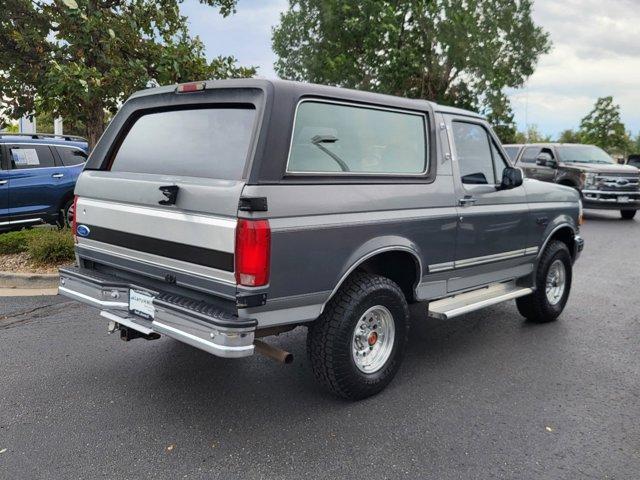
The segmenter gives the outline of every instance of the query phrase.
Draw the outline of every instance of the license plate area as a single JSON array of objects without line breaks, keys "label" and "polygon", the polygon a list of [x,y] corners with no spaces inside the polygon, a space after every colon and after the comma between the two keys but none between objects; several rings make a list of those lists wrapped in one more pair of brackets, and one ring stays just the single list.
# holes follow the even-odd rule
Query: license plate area
[{"label": "license plate area", "polygon": [[628,203],[630,199],[629,196],[619,196],[618,199],[619,202],[622,203]]},{"label": "license plate area", "polygon": [[155,310],[153,303],[154,296],[148,292],[135,289],[130,289],[129,294],[129,310],[130,312],[147,319],[153,319],[155,315]]}]

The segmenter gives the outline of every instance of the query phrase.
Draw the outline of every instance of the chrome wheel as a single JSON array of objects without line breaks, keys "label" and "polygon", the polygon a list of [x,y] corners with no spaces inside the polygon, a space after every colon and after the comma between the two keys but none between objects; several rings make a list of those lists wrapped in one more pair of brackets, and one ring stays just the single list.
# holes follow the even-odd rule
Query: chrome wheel
[{"label": "chrome wheel", "polygon": [[352,343],[352,356],[356,366],[361,371],[368,374],[374,373],[383,367],[391,355],[393,348],[395,337],[395,324],[391,312],[385,307],[381,305],[377,305],[368,309],[360,318],[357,323],[353,334]]},{"label": "chrome wheel", "polygon": [[548,302],[552,305],[556,305],[562,298],[565,290],[566,280],[566,271],[564,263],[558,259],[551,264],[547,273],[546,282],[546,294]]}]

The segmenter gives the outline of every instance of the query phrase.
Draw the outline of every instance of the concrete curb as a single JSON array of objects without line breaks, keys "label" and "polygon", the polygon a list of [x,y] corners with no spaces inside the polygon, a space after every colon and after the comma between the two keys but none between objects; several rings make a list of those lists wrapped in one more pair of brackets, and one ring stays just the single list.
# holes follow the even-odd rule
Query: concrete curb
[{"label": "concrete curb", "polygon": [[57,288],[59,281],[59,274],[40,274],[20,273],[4,272],[0,271],[0,288],[31,289],[50,289]]}]

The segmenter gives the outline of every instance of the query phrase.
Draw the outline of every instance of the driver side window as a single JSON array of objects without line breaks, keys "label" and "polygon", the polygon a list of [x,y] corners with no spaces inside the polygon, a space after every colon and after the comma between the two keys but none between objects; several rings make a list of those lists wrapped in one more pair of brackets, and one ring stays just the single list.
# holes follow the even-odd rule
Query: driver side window
[{"label": "driver side window", "polygon": [[500,182],[497,180],[492,151],[493,146],[487,132],[481,125],[477,124],[458,121],[453,121],[452,126],[453,136],[457,157],[461,179],[463,184],[495,184]]}]

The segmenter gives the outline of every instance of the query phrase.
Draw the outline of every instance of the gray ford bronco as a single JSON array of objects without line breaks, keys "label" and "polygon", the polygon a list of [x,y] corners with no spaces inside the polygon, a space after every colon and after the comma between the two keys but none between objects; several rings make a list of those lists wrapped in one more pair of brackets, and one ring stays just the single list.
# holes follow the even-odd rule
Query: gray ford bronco
[{"label": "gray ford bronco", "polygon": [[356,400],[380,392],[391,380],[400,366],[409,336],[409,303],[424,302],[430,316],[444,320],[515,298],[521,315],[534,322],[550,322],[560,315],[569,297],[573,264],[584,245],[579,233],[581,209],[578,192],[570,188],[523,178],[511,164],[487,122],[477,114],[424,101],[300,83],[251,79],[193,83],[147,90],[134,94],[121,108],[94,149],[76,187],[74,230],[76,236],[77,267],[60,269],[60,294],[96,307],[123,339],[171,337],[220,357],[246,357],[258,352],[287,362],[292,357],[260,339],[301,326],[308,327],[307,348],[312,369],[319,382],[339,396]]}]

